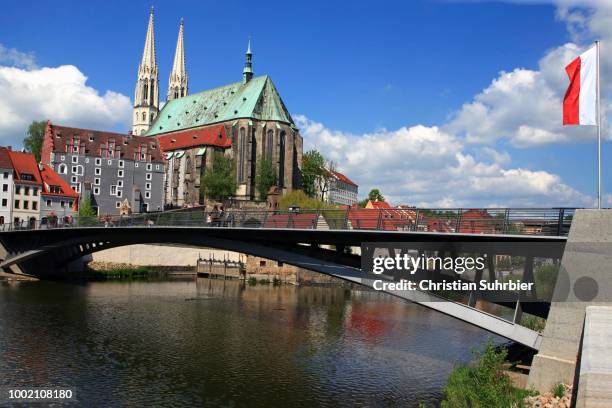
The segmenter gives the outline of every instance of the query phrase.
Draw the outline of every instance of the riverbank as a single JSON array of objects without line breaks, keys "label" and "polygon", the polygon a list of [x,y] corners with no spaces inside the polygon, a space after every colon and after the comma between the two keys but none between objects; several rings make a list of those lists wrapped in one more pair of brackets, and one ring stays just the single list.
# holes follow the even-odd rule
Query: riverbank
[{"label": "riverbank", "polygon": [[83,276],[86,280],[104,280],[127,279],[162,278],[177,275],[184,275],[195,276],[196,273],[193,267],[187,266],[135,266],[130,264],[126,264],[105,262],[89,262],[86,267]]}]

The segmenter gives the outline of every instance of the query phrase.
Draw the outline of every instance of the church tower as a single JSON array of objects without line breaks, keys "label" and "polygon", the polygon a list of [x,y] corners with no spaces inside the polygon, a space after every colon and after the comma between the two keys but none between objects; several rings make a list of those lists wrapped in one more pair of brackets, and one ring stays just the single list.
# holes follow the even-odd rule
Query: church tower
[{"label": "church tower", "polygon": [[182,17],[181,20],[174,59],[172,71],[170,75],[167,96],[167,101],[186,96],[188,93],[188,77],[185,66],[184,41],[184,23]]},{"label": "church tower", "polygon": [[246,58],[245,65],[243,71],[243,83],[247,83],[252,79],[253,75],[252,65],[252,61],[251,42],[249,38],[246,54]]},{"label": "church tower", "polygon": [[151,8],[143,55],[138,71],[138,78],[135,91],[133,124],[132,131],[133,135],[140,135],[145,133],[149,128],[155,119],[159,111],[159,91],[158,68],[156,58],[154,30],[154,10]]}]

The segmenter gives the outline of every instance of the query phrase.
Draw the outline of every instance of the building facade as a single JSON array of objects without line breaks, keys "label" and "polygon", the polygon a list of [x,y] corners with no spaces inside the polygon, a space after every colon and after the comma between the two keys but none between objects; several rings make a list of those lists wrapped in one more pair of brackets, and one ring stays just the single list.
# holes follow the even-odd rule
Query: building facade
[{"label": "building facade", "polygon": [[346,205],[350,206],[358,202],[358,185],[352,181],[342,173],[335,171],[331,171],[331,179],[328,190],[323,194],[323,200],[328,203],[336,205]]},{"label": "building facade", "polygon": [[38,166],[35,158],[33,154],[21,152],[9,151],[9,155],[13,169],[14,182],[12,215],[14,226],[20,228],[34,228],[38,223],[40,219],[40,194],[42,190],[42,182]]},{"label": "building facade", "polygon": [[156,139],[123,134],[60,126],[48,122],[45,134],[41,158],[42,163],[48,165],[56,172],[84,199],[90,199],[93,208],[97,210],[98,215],[118,215],[122,203],[127,199],[133,213],[159,211],[163,209],[163,196],[164,161]]},{"label": "building facade", "polygon": [[0,146],[0,175],[1,179],[0,198],[0,229],[12,222],[12,210],[14,183],[13,180],[13,168],[9,154],[9,149]]},{"label": "building facade", "polygon": [[72,218],[78,210],[78,204],[79,194],[71,188],[67,182],[48,165],[39,165],[40,172],[42,183],[42,188],[40,204],[40,220],[42,225],[49,225],[70,223]]}]

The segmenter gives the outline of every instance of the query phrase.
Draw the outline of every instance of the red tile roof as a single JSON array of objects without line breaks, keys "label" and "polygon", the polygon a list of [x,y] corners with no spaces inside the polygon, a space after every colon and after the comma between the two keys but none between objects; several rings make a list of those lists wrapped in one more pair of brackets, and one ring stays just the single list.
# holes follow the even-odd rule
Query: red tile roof
[{"label": "red tile roof", "polygon": [[231,147],[232,141],[227,135],[224,125],[210,126],[165,134],[157,137],[161,148],[165,152],[180,149],[184,149],[199,146],[215,146],[224,148]]},{"label": "red tile roof", "polygon": [[8,149],[4,147],[0,147],[0,168],[5,169],[13,169],[13,166],[11,162]]},{"label": "red tile roof", "polygon": [[[35,157],[32,153],[28,153],[12,151],[8,151],[8,153],[15,171],[15,182],[23,184],[42,184],[38,166]],[[32,179],[24,179],[25,175],[30,175]]]},{"label": "red tile roof", "polygon": [[54,125],[49,121],[46,128],[41,160],[45,164],[50,164],[50,160],[51,152],[66,152],[66,146],[72,148],[73,144],[74,138],[78,138],[79,144],[79,154],[106,158],[108,153],[109,141],[114,143],[114,158],[122,158],[128,160],[136,160],[146,147],[146,160],[154,162],[163,162],[162,153],[159,148],[157,140],[153,137],[136,136],[118,133]]},{"label": "red tile roof", "polygon": [[341,181],[347,184],[357,186],[357,184],[352,181],[342,173],[336,171],[332,171],[333,174]]},{"label": "red tile roof", "polygon": [[300,213],[298,214],[278,214],[270,215],[266,220],[264,224],[264,228],[287,228],[310,229],[315,228],[317,221],[317,213]]},{"label": "red tile roof", "polygon": [[[41,174],[43,182],[43,195],[56,196],[75,198],[75,199],[79,197],[78,193],[74,191],[62,177],[57,174],[51,167],[47,165],[43,165],[43,169],[41,170]],[[60,191],[59,193],[51,192],[50,187],[52,186],[59,187]]]},{"label": "red tile roof", "polygon": [[348,212],[348,218],[353,229],[377,229],[389,231],[404,230],[411,228],[416,219],[416,215],[415,211],[389,208],[390,209],[378,209],[350,208]]},{"label": "red tile roof", "polygon": [[383,201],[373,201],[369,200],[366,206],[371,206],[372,208],[379,209],[389,209],[392,207],[387,202]]}]

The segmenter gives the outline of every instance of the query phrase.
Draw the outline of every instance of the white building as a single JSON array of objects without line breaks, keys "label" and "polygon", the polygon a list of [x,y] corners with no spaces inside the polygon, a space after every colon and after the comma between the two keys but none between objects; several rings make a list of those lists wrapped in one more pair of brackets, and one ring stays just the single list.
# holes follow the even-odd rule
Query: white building
[{"label": "white building", "polygon": [[14,185],[13,178],[13,167],[10,158],[8,149],[0,146],[0,177],[1,181],[0,196],[0,229],[4,228],[4,224],[10,224],[12,219],[12,209]]},{"label": "white building", "polygon": [[352,205],[358,202],[358,185],[356,184],[343,174],[336,171],[331,171],[332,177],[329,187],[323,196],[323,200],[331,204],[342,205]]}]

